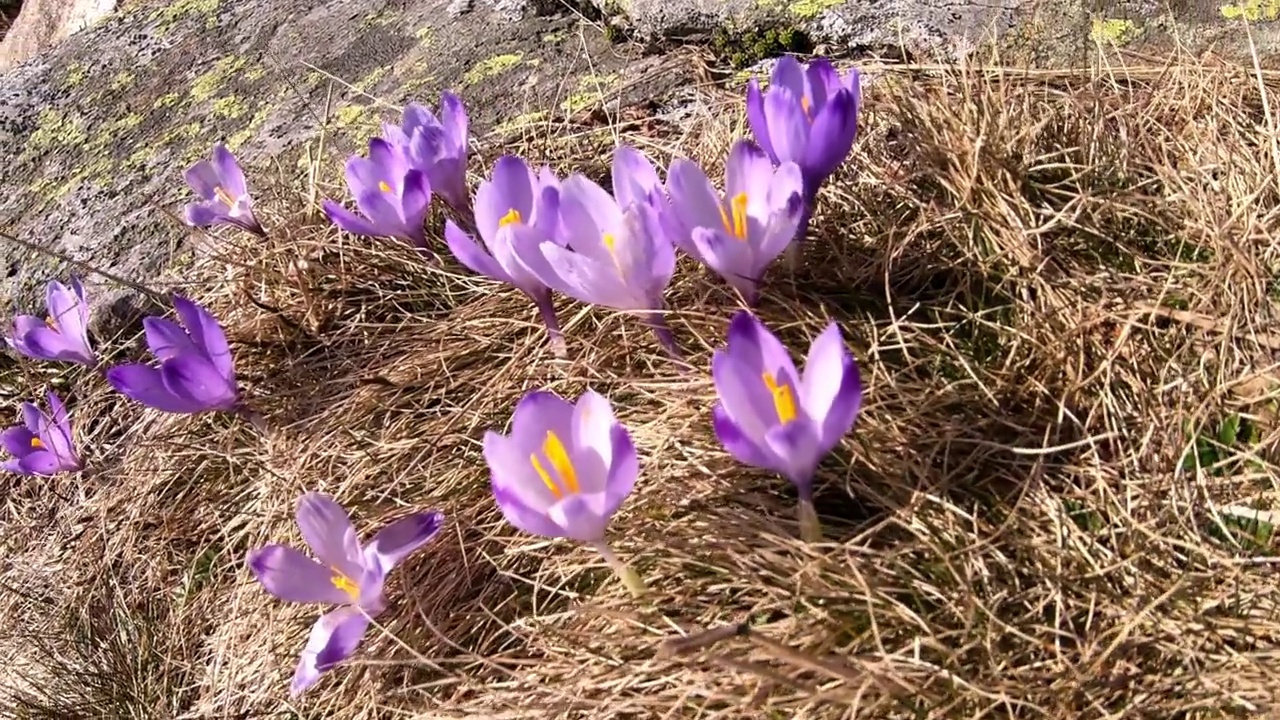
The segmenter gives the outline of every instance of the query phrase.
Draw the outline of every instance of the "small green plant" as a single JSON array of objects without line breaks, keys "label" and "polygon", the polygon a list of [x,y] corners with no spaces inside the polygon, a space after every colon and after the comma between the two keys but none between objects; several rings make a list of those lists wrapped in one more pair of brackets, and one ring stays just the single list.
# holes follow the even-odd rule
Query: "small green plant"
[{"label": "small green plant", "polygon": [[736,69],[743,69],[754,65],[765,59],[788,53],[806,54],[812,51],[814,45],[807,34],[795,28],[776,28],[752,29],[737,31],[722,27],[713,34],[711,44],[712,51],[720,58]]}]

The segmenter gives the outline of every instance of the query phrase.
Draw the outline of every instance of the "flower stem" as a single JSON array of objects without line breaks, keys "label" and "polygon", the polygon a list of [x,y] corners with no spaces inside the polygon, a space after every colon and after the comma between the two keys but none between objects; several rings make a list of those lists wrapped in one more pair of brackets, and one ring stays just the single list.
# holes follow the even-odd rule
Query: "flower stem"
[{"label": "flower stem", "polygon": [[801,265],[803,257],[803,247],[807,237],[812,217],[813,206],[816,202],[816,198],[806,199],[802,206],[798,228],[793,242],[787,246],[784,255],[790,272],[794,275]]},{"label": "flower stem", "polygon": [[807,543],[817,543],[823,540],[821,525],[812,501],[808,499],[800,499],[798,506],[798,516],[801,539]]},{"label": "flower stem", "polygon": [[647,592],[647,588],[642,578],[628,565],[619,559],[606,543],[601,542],[594,545],[597,550],[606,561],[615,574],[634,597],[639,598]]},{"label": "flower stem", "polygon": [[652,329],[657,339],[668,355],[681,369],[686,371],[690,368],[679,349],[674,336],[661,311],[656,311],[648,314],[645,319],[645,323]]},{"label": "flower stem", "polygon": [[552,350],[556,358],[564,360],[568,358],[567,345],[562,331],[559,324],[558,317],[549,292],[541,297],[533,297],[547,330]]},{"label": "flower stem", "polygon": [[270,437],[270,429],[263,415],[246,405],[242,404],[235,409],[235,414],[247,422],[264,437]]}]

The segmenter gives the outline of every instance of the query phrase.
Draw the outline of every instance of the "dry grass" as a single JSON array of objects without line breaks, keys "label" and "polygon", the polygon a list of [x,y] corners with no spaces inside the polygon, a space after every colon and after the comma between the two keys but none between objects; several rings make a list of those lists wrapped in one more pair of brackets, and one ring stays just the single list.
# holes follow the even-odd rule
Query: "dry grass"
[{"label": "dry grass", "polygon": [[[1266,102],[1280,82],[1246,70],[1180,60],[1174,65],[1089,74],[886,67],[865,93],[864,135],[853,159],[824,195],[807,266],[794,281],[778,270],[760,314],[799,348],[830,318],[839,319],[861,363],[867,398],[857,430],[822,470],[818,503],[828,542],[808,547],[795,540],[794,499],[784,482],[737,466],[715,444],[708,417],[714,393],[705,372],[682,378],[635,320],[563,303],[573,361],[557,364],[522,297],[391,244],[341,237],[302,206],[306,188],[281,186],[265,199],[276,232],[267,244],[230,239],[192,272],[207,282],[193,293],[224,318],[249,392],[276,431],[268,441],[232,419],[167,417],[120,403],[96,377],[71,377],[79,432],[96,469],[82,481],[16,482],[5,497],[0,649],[13,654],[0,714],[32,718],[1104,718],[1271,717],[1280,619],[1267,527],[1250,526],[1220,512],[1225,505],[1269,506],[1277,490],[1273,307],[1280,152]],[[654,595],[636,604],[591,551],[519,535],[501,522],[490,499],[477,441],[485,428],[504,426],[519,395],[539,386],[574,395],[589,385],[611,397],[642,448],[643,480],[614,526],[615,547],[645,575]],[[245,550],[268,541],[297,541],[290,513],[302,490],[326,490],[355,508],[362,529],[415,508],[444,508],[449,530],[397,573],[384,631],[289,712],[285,683],[315,611],[270,600],[242,567]],[[740,100],[711,94],[680,128],[651,123],[634,141],[663,162],[679,152],[716,164],[743,129]],[[705,369],[733,308],[722,286],[686,265],[669,293],[676,331],[696,366]],[[520,152],[600,175],[612,136],[584,131],[566,143],[543,136]],[[727,626],[731,631],[670,646],[663,641]]]}]

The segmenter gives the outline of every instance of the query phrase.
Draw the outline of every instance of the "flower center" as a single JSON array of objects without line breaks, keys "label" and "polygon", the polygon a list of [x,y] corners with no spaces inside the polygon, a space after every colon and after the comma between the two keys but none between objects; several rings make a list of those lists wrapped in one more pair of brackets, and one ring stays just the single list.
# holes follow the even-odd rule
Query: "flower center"
[{"label": "flower center", "polygon": [[359,588],[354,582],[343,574],[335,570],[331,579],[331,583],[338,589],[346,593],[351,599],[353,603],[359,602]]},{"label": "flower center", "polygon": [[235,204],[235,200],[222,186],[216,186],[214,189],[214,195],[216,199],[229,207],[233,207]]},{"label": "flower center", "polygon": [[807,120],[812,124],[813,120],[811,109],[811,101],[807,96],[803,96],[800,100],[802,109]]},{"label": "flower center", "polygon": [[59,331],[56,321],[52,315],[48,315],[45,320],[45,323],[47,327],[55,332]]},{"label": "flower center", "polygon": [[32,436],[30,443],[31,448],[36,449],[41,449],[45,447],[44,443],[37,437]]},{"label": "flower center", "polygon": [[513,208],[512,207],[499,221],[499,228],[504,227],[516,223],[522,222],[522,217],[519,211]]},{"label": "flower center", "polygon": [[785,383],[779,385],[773,373],[765,372],[762,376],[762,380],[771,393],[775,411],[782,426],[796,420],[796,411],[795,402],[791,387]]},{"label": "flower center", "polygon": [[392,187],[388,183],[384,181],[379,181],[378,186],[381,191],[385,193],[389,193],[392,191]]},{"label": "flower center", "polygon": [[542,445],[542,453],[551,466],[551,473],[544,467],[537,453],[530,454],[530,462],[548,489],[556,499],[561,499],[567,494],[577,494],[580,489],[574,466],[562,442],[554,431],[548,431]]},{"label": "flower center", "polygon": [[730,211],[727,212],[722,204],[720,210],[723,225],[726,231],[733,235],[736,239],[745,241],[747,237],[748,226],[747,219],[747,210],[748,198],[746,192],[740,192],[732,197],[730,201]]}]

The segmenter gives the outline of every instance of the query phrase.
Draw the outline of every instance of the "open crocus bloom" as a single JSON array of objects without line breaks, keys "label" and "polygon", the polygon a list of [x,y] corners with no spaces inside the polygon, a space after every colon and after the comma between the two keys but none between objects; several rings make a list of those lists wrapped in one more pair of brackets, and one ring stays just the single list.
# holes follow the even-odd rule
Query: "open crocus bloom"
[{"label": "open crocus bloom", "polygon": [[690,160],[678,159],[671,166],[668,181],[672,205],[682,224],[692,230],[688,235],[677,238],[677,244],[719,274],[742,295],[748,305],[753,306],[759,301],[759,285],[766,269],[791,243],[799,227],[803,206],[803,180],[798,165],[785,161],[776,169],[763,151],[749,140],[741,140],[732,147],[726,169],[726,192],[722,198],[699,166]]},{"label": "open crocus bloom", "polygon": [[464,105],[458,95],[444,91],[441,98],[439,118],[421,104],[410,104],[405,107],[402,126],[384,125],[384,135],[388,141],[404,147],[411,167],[420,170],[426,174],[430,187],[452,208],[465,216],[470,216],[470,195],[467,190],[466,173],[468,150],[468,118]]},{"label": "open crocus bloom", "polygon": [[797,370],[787,350],[769,330],[749,312],[743,311],[734,316],[729,328],[727,347],[714,351],[712,370],[718,401],[712,412],[716,435],[729,453],[745,464],[778,472],[797,486],[801,502],[802,531],[810,541],[820,535],[812,511],[812,482],[820,461],[839,444],[842,437],[851,430],[860,409],[862,390],[858,367],[844,345],[838,326],[834,322],[813,341],[802,376]]},{"label": "open crocus bloom", "polygon": [[604,539],[610,519],[632,491],[639,470],[636,450],[627,431],[616,419],[607,399],[590,390],[572,404],[552,393],[535,390],[520,400],[515,409],[510,436],[487,430],[483,442],[483,453],[490,472],[495,501],[506,519],[518,529],[540,536],[570,538],[597,548],[633,592],[642,592],[643,586],[638,577],[616,559]]},{"label": "open crocus bloom", "polygon": [[424,223],[431,197],[431,188],[424,171],[410,167],[404,147],[376,138],[369,141],[368,158],[351,157],[346,164],[346,181],[361,214],[354,213],[335,201],[327,199],[322,203],[323,210],[332,222],[342,229],[356,235],[400,238],[423,248],[426,244]]},{"label": "open crocus bloom", "polygon": [[205,160],[198,161],[185,171],[185,181],[205,201],[188,204],[185,209],[185,221],[193,227],[207,227],[218,224],[232,225],[261,236],[267,235],[252,211],[252,200],[248,192],[244,174],[233,154],[222,143],[213,147],[212,162]]},{"label": "open crocus bloom", "polygon": [[48,316],[43,318],[23,314],[15,318],[13,333],[7,340],[10,346],[22,354],[36,359],[55,361],[70,361],[92,366],[97,362],[88,337],[89,310],[82,287],[78,279],[72,277],[70,289],[57,281],[48,282],[46,296]]},{"label": "open crocus bloom", "polygon": [[360,644],[371,620],[386,609],[384,581],[395,566],[436,536],[444,520],[440,512],[416,513],[385,526],[363,547],[346,511],[331,497],[318,493],[307,493],[298,500],[296,520],[304,540],[316,560],[289,546],[274,544],[249,552],[246,561],[252,574],[270,594],[288,602],[333,604],[340,606],[321,616],[312,628],[291,685],[291,694],[297,696],[316,682],[321,674],[350,657]]},{"label": "open crocus bloom", "polygon": [[55,393],[51,391],[47,394],[49,409],[48,415],[30,402],[22,402],[23,424],[7,428],[0,436],[0,444],[14,457],[3,462],[3,468],[7,471],[19,474],[49,476],[64,472],[75,472],[81,469],[81,462],[75,450],[72,429],[65,405]]},{"label": "open crocus bloom", "polygon": [[461,263],[476,273],[513,286],[528,295],[538,307],[558,356],[566,355],[550,290],[538,276],[528,270],[516,257],[515,246],[526,245],[534,253],[542,241],[555,241],[558,203],[558,183],[548,167],[538,176],[521,159],[513,156],[502,156],[496,163],[491,181],[482,181],[477,189],[475,207],[475,220],[484,248],[450,220],[446,222],[445,237],[451,252]]},{"label": "open crocus bloom", "polygon": [[140,403],[166,412],[193,413],[237,410],[239,397],[232,356],[224,333],[217,321],[205,308],[176,294],[172,299],[182,324],[154,316],[143,319],[147,345],[158,362],[158,367],[142,364],[126,364],[107,369],[106,378],[116,390]]}]

